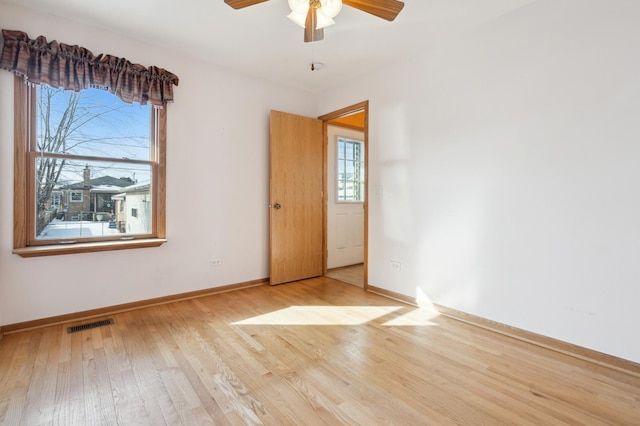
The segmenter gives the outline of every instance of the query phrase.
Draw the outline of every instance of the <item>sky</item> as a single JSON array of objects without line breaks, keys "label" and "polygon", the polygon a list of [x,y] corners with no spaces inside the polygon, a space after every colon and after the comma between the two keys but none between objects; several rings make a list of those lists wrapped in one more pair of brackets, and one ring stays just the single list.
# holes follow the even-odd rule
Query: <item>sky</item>
[{"label": "sky", "polygon": [[[126,177],[138,182],[150,181],[150,167],[146,165],[133,164],[116,161],[121,159],[150,160],[150,133],[151,105],[127,104],[108,91],[97,89],[87,89],[75,94],[70,90],[54,89],[41,84],[38,88],[38,146],[40,151],[49,152],[65,152],[71,155],[97,157],[107,157],[107,161],[96,161],[78,158],[67,161],[58,184],[78,182],[83,180],[83,170],[88,164],[92,178],[106,175],[119,178]],[[72,120],[68,121],[68,133],[66,138],[45,137],[49,134],[53,136],[68,115],[70,102],[73,96],[79,96]],[[49,133],[46,132],[47,110],[49,114]],[[49,89],[52,96],[47,96]]]}]

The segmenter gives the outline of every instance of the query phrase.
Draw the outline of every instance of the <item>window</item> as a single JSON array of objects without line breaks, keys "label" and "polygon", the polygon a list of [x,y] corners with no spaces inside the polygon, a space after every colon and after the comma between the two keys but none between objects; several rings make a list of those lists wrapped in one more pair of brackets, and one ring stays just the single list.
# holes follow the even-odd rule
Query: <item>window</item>
[{"label": "window", "polygon": [[70,191],[70,202],[82,202],[83,200],[83,195],[82,191]]},{"label": "window", "polygon": [[61,208],[61,194],[58,192],[53,192],[51,196],[51,208],[53,209],[57,209]]},{"label": "window", "polygon": [[[48,42],[43,35],[31,40],[26,32],[3,29],[0,68],[15,73],[14,94],[14,253],[24,257],[157,246],[165,242],[165,205],[166,105],[173,100],[173,87],[179,84],[178,76],[156,66],[145,67],[111,55],[96,54],[73,43]],[[134,231],[126,231],[129,227],[113,218],[115,204],[123,201],[130,188],[149,201],[146,210],[140,212],[146,221],[139,221]],[[54,192],[61,194],[60,210],[52,209]],[[145,117],[147,130],[140,132],[139,117]],[[108,216],[108,232],[93,222],[104,222]],[[148,103],[154,107],[142,107]]]},{"label": "window", "polygon": [[364,202],[365,188],[364,142],[338,137],[337,140],[336,183],[337,188],[336,193],[337,202]]},{"label": "window", "polygon": [[[160,198],[164,192],[166,110],[136,103],[127,103],[109,92],[96,88],[84,89],[78,92],[51,87],[45,84],[27,85],[16,76],[16,110],[25,114],[16,114],[16,130],[21,129],[22,141],[17,140],[16,155],[24,158],[25,170],[16,169],[16,182],[25,182],[16,188],[34,188],[22,191],[15,205],[17,228],[23,230],[22,234],[14,235],[14,252],[25,257],[135,247],[156,246],[164,242],[164,201]],[[121,222],[117,226],[109,226],[109,220],[115,212],[117,199],[123,199],[128,192],[142,194],[150,201],[144,205],[146,211],[142,213],[149,220],[132,228]],[[119,222],[127,220],[124,215]]]}]

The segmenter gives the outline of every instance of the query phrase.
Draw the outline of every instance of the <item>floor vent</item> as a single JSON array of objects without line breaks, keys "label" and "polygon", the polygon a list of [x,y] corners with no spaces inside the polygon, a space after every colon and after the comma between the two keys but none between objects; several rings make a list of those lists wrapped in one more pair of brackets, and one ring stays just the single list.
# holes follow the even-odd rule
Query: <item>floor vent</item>
[{"label": "floor vent", "polygon": [[91,329],[112,324],[114,323],[113,319],[105,319],[107,320],[103,320],[84,324],[70,327],[67,328],[67,333],[69,334],[84,330]]}]

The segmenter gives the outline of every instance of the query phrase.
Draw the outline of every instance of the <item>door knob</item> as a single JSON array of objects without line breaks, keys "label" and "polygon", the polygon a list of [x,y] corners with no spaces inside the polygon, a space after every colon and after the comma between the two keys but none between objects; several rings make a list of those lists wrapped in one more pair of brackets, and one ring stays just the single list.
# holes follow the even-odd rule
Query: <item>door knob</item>
[{"label": "door knob", "polygon": [[279,203],[275,203],[273,207],[274,207],[275,210],[277,210],[281,208],[282,207]]}]

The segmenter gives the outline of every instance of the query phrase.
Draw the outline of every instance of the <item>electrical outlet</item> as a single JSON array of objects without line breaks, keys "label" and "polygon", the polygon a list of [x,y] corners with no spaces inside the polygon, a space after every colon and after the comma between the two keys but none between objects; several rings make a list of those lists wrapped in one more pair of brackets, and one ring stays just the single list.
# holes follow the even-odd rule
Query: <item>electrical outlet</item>
[{"label": "electrical outlet", "polygon": [[222,262],[222,260],[221,259],[213,258],[211,259],[210,260],[210,266],[221,266]]},{"label": "electrical outlet", "polygon": [[390,265],[393,270],[397,272],[401,272],[401,262],[399,261],[390,260]]}]

